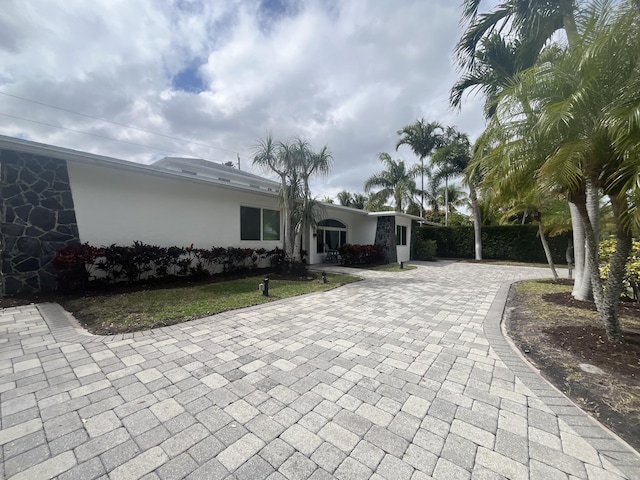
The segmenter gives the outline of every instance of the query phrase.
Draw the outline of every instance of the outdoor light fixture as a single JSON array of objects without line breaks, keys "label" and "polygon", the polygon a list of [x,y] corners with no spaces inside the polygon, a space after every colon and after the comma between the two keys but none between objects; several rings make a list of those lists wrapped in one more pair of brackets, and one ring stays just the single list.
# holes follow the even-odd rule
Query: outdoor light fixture
[{"label": "outdoor light fixture", "polygon": [[402,260],[400,263],[400,269],[404,269],[404,263]]},{"label": "outdoor light fixture", "polygon": [[269,279],[267,278],[265,278],[263,284],[264,286],[262,291],[263,295],[263,296],[268,297],[269,295]]},{"label": "outdoor light fixture", "polygon": [[326,273],[324,270],[321,275],[322,275],[322,280],[323,284],[326,284],[327,282]]}]

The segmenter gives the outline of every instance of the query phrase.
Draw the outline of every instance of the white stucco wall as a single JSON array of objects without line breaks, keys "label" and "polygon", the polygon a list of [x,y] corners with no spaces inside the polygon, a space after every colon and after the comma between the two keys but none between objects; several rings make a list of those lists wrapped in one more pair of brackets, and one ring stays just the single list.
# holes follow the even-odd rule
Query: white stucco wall
[{"label": "white stucco wall", "polygon": [[[335,207],[325,203],[320,213],[321,220],[328,219],[333,219],[341,221],[347,228],[346,242],[352,244],[374,244],[375,238],[377,219],[366,214],[359,210],[356,211],[344,208]],[[316,240],[312,234],[313,230],[310,230],[308,237],[311,243],[305,242],[305,248],[309,253],[309,263],[313,264],[323,262],[325,254],[316,252]]]},{"label": "white stucco wall", "polygon": [[257,242],[240,240],[240,205],[253,206],[279,210],[277,196],[243,191],[176,178],[169,178],[116,168],[71,162],[67,163],[81,241],[97,246],[113,244],[129,245],[137,240],[145,243],[163,246],[188,246],[193,243],[198,248],[224,247],[228,246],[271,249],[283,246],[281,241]]},{"label": "white stucco wall", "polygon": [[411,219],[396,215],[395,221],[397,226],[407,226],[407,232],[406,245],[396,245],[397,253],[397,259],[398,263],[403,261],[406,262],[410,260],[410,255],[411,229]]}]

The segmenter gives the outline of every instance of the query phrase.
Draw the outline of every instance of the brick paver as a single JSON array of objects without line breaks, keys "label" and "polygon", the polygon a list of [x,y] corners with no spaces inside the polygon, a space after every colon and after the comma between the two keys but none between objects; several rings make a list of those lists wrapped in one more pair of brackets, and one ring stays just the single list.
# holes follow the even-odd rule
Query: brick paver
[{"label": "brick paver", "polygon": [[547,276],[545,269],[440,262],[420,264],[418,269],[397,274],[357,270],[366,280],[329,292],[288,299],[150,331],[106,337],[90,336],[56,305],[44,304],[4,309],[0,315],[0,479],[170,479],[187,478],[290,479],[448,479],[493,478],[530,479],[638,479],[640,456],[577,408],[526,364],[501,333],[500,320],[510,282]]}]

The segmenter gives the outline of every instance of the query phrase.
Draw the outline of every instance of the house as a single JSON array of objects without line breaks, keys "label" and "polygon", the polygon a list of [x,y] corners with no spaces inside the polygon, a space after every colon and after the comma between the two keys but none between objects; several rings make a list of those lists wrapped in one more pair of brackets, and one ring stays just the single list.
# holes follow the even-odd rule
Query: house
[{"label": "house", "polygon": [[[136,241],[163,246],[190,246],[208,248],[215,246],[271,249],[282,246],[282,215],[278,200],[279,183],[238,169],[200,159],[168,157],[147,165],[0,135],[0,199],[3,203],[0,218],[0,237],[2,253],[2,295],[30,291],[50,291],[56,289],[56,272],[51,263],[57,250],[68,245],[86,243],[97,246],[114,244],[129,245]],[[411,241],[417,217],[395,212],[370,212],[329,204],[322,204],[320,222],[303,235],[303,248],[309,252],[309,263],[324,262],[327,252],[346,244],[383,244],[389,262],[406,261],[411,258]]]}]

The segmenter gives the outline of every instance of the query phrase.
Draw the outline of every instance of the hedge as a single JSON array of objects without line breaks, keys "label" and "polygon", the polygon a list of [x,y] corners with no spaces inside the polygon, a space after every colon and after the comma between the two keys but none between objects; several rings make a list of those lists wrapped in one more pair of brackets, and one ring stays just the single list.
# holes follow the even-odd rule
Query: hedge
[{"label": "hedge", "polygon": [[[489,259],[546,263],[546,257],[538,233],[538,227],[534,225],[507,225],[503,226],[487,226],[482,228],[482,259]],[[435,240],[437,245],[436,256],[443,258],[475,258],[474,235],[473,227],[462,226],[450,227],[435,227],[423,226],[417,228],[417,240]],[[567,234],[547,238],[554,262],[562,264],[566,263],[566,251],[569,238]]]},{"label": "hedge", "polygon": [[380,245],[368,245],[346,244],[338,249],[342,265],[348,266],[353,265],[374,264],[382,262],[384,259],[383,247]]},{"label": "hedge", "polygon": [[215,274],[231,273],[268,266],[277,267],[282,266],[284,259],[284,252],[277,248],[275,250],[213,247],[209,249],[173,246],[168,248],[151,245],[136,241],[132,246],[122,246],[114,244],[104,247],[94,247],[87,243],[65,247],[57,251],[53,263],[58,272],[58,287],[61,292],[71,292],[85,289],[91,284],[114,284],[122,282],[133,283],[142,281],[167,279],[173,277],[190,277],[196,279],[203,279]]}]

